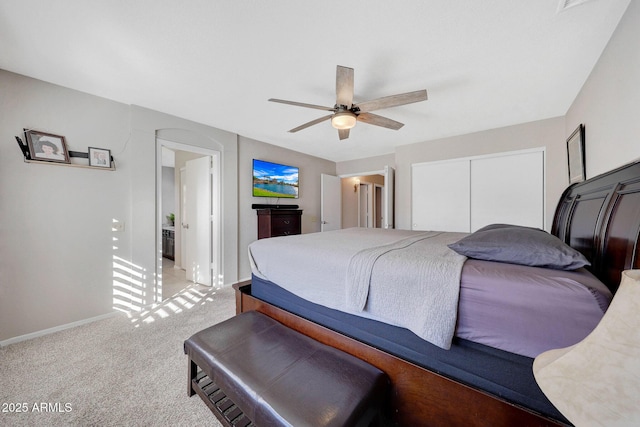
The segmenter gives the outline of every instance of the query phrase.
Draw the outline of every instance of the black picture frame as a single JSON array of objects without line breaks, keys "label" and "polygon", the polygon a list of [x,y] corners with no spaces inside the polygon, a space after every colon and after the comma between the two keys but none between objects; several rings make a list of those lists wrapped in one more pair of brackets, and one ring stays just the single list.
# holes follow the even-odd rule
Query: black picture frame
[{"label": "black picture frame", "polygon": [[31,160],[62,163],[70,163],[69,153],[66,144],[65,137],[63,136],[40,131],[24,129],[25,137],[30,154]]},{"label": "black picture frame", "polygon": [[571,184],[584,181],[586,179],[585,166],[585,128],[584,124],[580,124],[570,136],[567,140],[568,168],[569,180],[569,184]]},{"label": "black picture frame", "polygon": [[88,147],[88,152],[89,166],[96,167],[111,168],[111,159],[110,150],[101,148],[92,147]]}]

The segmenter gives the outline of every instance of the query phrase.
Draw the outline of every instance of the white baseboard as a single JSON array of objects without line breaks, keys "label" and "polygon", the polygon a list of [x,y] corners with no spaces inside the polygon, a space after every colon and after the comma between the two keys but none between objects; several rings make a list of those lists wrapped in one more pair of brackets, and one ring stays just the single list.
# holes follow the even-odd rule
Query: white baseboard
[{"label": "white baseboard", "polygon": [[43,336],[78,326],[113,317],[119,314],[120,312],[115,311],[110,313],[62,325],[27,334],[7,339],[7,340],[0,341],[0,347],[4,347],[16,343]]}]

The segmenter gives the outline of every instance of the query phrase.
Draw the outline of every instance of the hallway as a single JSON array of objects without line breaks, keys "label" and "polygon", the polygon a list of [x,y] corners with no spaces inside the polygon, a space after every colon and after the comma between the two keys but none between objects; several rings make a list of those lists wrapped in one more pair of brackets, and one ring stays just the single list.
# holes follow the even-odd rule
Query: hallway
[{"label": "hallway", "polygon": [[164,300],[178,294],[186,288],[200,290],[207,290],[209,287],[191,282],[186,280],[186,272],[182,269],[174,267],[174,261],[164,257],[162,259],[162,299]]}]

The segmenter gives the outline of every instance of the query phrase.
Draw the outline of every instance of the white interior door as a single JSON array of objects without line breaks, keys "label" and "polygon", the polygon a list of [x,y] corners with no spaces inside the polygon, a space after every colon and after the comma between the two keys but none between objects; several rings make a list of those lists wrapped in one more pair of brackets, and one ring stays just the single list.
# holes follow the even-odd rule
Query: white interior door
[{"label": "white interior door", "polygon": [[339,177],[325,174],[321,174],[321,231],[337,230],[342,228],[341,220],[342,214],[342,209],[341,180]]},{"label": "white interior door", "polygon": [[359,219],[358,226],[365,228],[373,228],[372,216],[373,206],[372,188],[373,188],[372,184],[368,183],[362,183],[359,185],[358,200],[359,200],[358,205]]},{"label": "white interior door", "polygon": [[544,156],[542,151],[522,153],[479,159],[472,159],[471,164],[471,232],[475,231],[482,227],[494,223],[501,223],[514,224],[539,228],[544,228]]},{"label": "white interior door", "polygon": [[206,156],[186,162],[186,209],[183,229],[186,235],[186,261],[185,266],[187,279],[196,283],[212,286],[211,263],[211,215],[212,209],[211,194],[211,156]]},{"label": "white interior door", "polygon": [[416,164],[412,165],[412,230],[425,230],[463,232],[469,232],[470,226],[470,181],[469,160],[462,160]]},{"label": "white interior door", "polygon": [[186,205],[187,201],[186,197],[187,193],[186,176],[186,170],[184,167],[180,169],[180,264],[179,264],[182,269],[186,264],[186,229],[185,227],[187,223],[186,214]]}]

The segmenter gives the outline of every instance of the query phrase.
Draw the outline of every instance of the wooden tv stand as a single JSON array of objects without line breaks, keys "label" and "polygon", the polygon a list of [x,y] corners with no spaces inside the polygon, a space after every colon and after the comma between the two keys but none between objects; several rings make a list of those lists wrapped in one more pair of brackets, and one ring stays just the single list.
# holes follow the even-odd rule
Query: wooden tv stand
[{"label": "wooden tv stand", "polygon": [[301,216],[303,211],[299,209],[257,209],[258,227],[258,239],[281,236],[301,234]]}]

